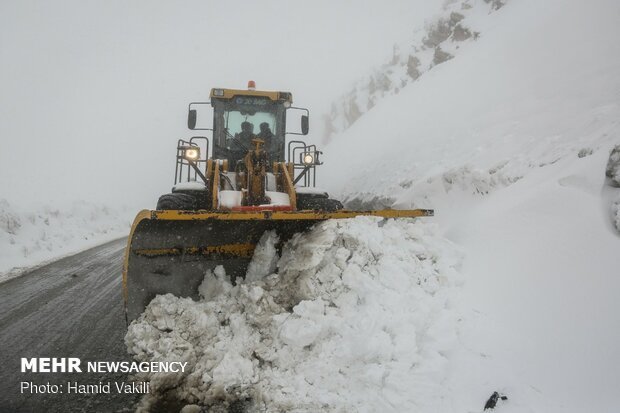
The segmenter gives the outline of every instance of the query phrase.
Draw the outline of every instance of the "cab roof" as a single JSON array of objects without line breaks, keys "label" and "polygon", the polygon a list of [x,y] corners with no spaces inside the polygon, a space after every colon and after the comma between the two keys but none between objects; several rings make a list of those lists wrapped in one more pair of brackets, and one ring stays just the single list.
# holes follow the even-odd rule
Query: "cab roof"
[{"label": "cab roof", "polygon": [[231,99],[237,96],[242,96],[265,97],[273,101],[287,102],[292,103],[292,95],[290,92],[274,91],[245,90],[236,89],[212,88],[210,95],[210,99]]}]

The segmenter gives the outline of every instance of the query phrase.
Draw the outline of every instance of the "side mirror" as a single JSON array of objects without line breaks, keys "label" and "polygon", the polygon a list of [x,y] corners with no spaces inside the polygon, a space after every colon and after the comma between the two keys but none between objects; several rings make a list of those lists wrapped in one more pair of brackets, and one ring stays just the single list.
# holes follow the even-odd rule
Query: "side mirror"
[{"label": "side mirror", "polygon": [[193,130],[196,128],[197,116],[197,111],[194,109],[190,109],[188,113],[188,129]]},{"label": "side mirror", "polygon": [[309,131],[309,116],[307,115],[302,115],[301,120],[301,131],[303,135],[307,135]]}]

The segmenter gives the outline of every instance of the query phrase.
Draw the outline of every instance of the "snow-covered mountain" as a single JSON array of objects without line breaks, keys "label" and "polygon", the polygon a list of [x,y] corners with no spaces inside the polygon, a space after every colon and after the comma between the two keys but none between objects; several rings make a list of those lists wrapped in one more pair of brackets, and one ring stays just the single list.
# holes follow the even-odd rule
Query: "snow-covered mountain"
[{"label": "snow-covered mountain", "polygon": [[495,11],[501,9],[508,0],[452,0],[445,3],[441,14],[433,19],[423,28],[414,28],[411,38],[395,44],[391,60],[356,82],[352,89],[333,102],[330,113],[324,117],[324,140],[328,142],[333,137],[347,129],[382,100],[383,98],[397,94],[409,84],[416,81],[430,70],[458,55],[461,47],[478,39]]}]

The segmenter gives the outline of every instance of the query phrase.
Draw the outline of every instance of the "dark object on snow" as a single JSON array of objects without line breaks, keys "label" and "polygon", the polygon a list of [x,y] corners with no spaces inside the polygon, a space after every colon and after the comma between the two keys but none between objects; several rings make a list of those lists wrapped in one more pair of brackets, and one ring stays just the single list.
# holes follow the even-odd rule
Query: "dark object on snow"
[{"label": "dark object on snow", "polygon": [[495,408],[499,399],[503,400],[507,400],[507,396],[503,395],[501,395],[497,392],[493,392],[491,396],[487,401],[484,407],[484,410],[493,409]]},{"label": "dark object on snow", "polygon": [[593,154],[593,149],[589,148],[582,148],[578,153],[578,157],[581,158],[583,158],[589,156]]}]

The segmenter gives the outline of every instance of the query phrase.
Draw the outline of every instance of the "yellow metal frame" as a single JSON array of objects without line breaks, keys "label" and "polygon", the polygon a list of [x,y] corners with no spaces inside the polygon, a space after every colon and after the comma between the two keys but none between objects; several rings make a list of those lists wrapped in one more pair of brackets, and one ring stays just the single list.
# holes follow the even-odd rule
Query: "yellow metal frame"
[{"label": "yellow metal frame", "polygon": [[136,228],[141,221],[147,219],[151,219],[152,214],[150,210],[141,210],[137,215],[134,220],[128,237],[128,241],[125,250],[125,254],[123,263],[122,274],[122,282],[123,298],[126,304],[128,299],[127,280],[127,276],[128,264],[131,248],[131,241]]},{"label": "yellow metal frame", "polygon": [[[211,89],[210,98],[213,99],[231,99],[236,96],[266,97],[274,101],[283,100],[288,101],[292,103],[292,95],[289,93],[284,94],[280,92],[276,91],[269,91],[247,90],[228,89],[220,88]],[[218,96],[214,95],[214,90],[222,90],[224,94]]]},{"label": "yellow metal frame", "polygon": [[220,165],[219,160],[214,160],[214,170],[212,188],[212,207],[214,210],[218,208],[219,204],[219,198],[220,176],[220,169],[219,171]]},{"label": "yellow metal frame", "polygon": [[266,219],[279,220],[316,220],[339,219],[353,218],[359,216],[373,216],[387,218],[412,218],[428,216],[433,216],[433,210],[417,209],[415,210],[384,210],[362,211],[341,210],[332,212],[308,211],[233,211],[227,212],[189,211],[174,210],[154,211],[145,210],[140,212],[138,216],[142,216],[147,219],[168,220],[205,220],[209,219],[218,220],[262,220]]},{"label": "yellow metal frame", "polygon": [[290,174],[285,164],[280,162],[281,171],[283,179],[283,185],[289,197],[289,201],[291,206],[293,210],[297,210],[297,200],[295,188]]}]

